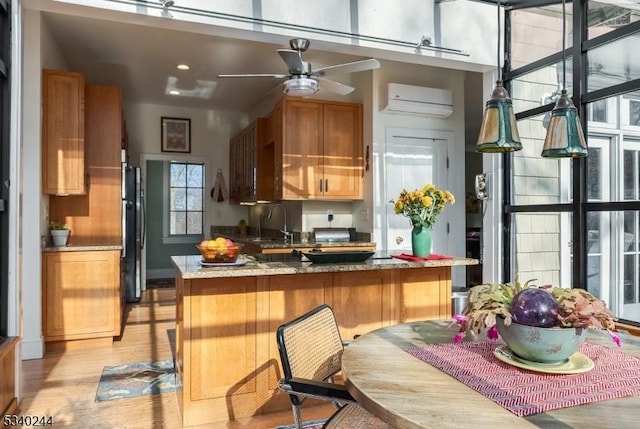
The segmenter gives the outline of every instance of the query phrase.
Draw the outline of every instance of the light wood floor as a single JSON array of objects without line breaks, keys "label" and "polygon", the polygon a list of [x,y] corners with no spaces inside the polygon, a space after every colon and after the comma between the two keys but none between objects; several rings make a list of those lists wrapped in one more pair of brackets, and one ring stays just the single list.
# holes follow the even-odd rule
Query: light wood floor
[{"label": "light wood floor", "polygon": [[[141,303],[129,305],[122,339],[109,346],[47,354],[43,359],[22,361],[23,384],[19,415],[52,416],[56,427],[83,428],[143,429],[158,428],[177,429],[182,428],[175,393],[99,402],[95,401],[97,385],[104,366],[135,362],[159,360],[172,357],[169,334],[175,327],[175,290],[171,288],[145,290]],[[291,411],[252,418],[197,427],[211,429],[234,428],[269,429],[279,425],[293,423]],[[302,412],[305,420],[327,417],[333,410],[330,405],[306,409]]]}]

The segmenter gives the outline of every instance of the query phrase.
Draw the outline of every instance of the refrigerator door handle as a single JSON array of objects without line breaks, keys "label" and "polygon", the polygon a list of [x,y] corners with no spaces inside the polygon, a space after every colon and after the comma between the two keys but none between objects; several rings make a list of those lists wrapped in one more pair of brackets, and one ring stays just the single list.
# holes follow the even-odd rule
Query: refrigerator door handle
[{"label": "refrigerator door handle", "polygon": [[145,248],[146,232],[146,219],[145,198],[144,191],[142,190],[140,191],[141,197],[141,212],[142,217],[141,232],[141,249]]},{"label": "refrigerator door handle", "polygon": [[128,237],[127,232],[126,211],[127,213],[127,201],[122,199],[121,206],[121,217],[122,217],[121,221],[122,235],[121,233],[122,239],[122,247],[121,256],[126,259],[127,253],[126,249],[127,237]]}]

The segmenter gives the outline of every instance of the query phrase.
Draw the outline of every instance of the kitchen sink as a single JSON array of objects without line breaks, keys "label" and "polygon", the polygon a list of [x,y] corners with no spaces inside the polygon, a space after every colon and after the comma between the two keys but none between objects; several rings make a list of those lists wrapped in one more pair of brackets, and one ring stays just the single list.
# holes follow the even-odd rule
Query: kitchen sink
[{"label": "kitchen sink", "polygon": [[274,238],[255,238],[250,240],[253,242],[269,242],[278,241],[278,239]]}]

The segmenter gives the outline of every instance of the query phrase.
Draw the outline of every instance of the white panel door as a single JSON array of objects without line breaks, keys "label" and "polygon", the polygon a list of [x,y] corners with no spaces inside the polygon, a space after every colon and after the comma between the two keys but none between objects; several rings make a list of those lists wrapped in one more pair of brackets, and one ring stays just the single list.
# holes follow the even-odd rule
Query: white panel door
[{"label": "white panel door", "polygon": [[[385,145],[384,166],[385,212],[386,222],[382,223],[381,237],[388,251],[411,253],[411,223],[407,217],[394,213],[393,204],[387,202],[392,199],[396,200],[403,189],[411,190],[422,187],[429,183],[434,183],[438,188],[447,189],[447,157],[448,133],[428,130],[396,128],[387,128]],[[446,208],[438,217],[432,236],[432,253],[448,254],[448,214]]]}]

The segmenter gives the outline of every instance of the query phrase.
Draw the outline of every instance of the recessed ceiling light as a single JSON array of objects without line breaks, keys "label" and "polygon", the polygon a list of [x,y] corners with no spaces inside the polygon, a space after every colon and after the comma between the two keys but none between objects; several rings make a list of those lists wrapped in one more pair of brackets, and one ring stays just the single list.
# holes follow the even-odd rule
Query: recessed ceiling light
[{"label": "recessed ceiling light", "polygon": [[191,67],[185,64],[178,64],[176,67],[177,69],[182,70],[189,70],[190,68]]},{"label": "recessed ceiling light", "polygon": [[171,95],[180,95],[180,91],[176,90],[170,90],[169,93]]}]

